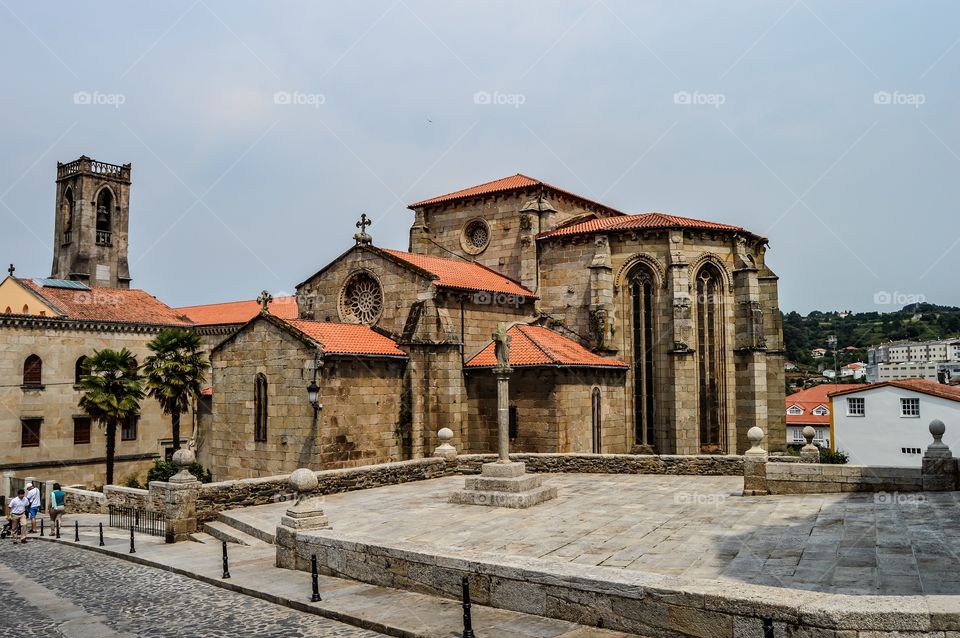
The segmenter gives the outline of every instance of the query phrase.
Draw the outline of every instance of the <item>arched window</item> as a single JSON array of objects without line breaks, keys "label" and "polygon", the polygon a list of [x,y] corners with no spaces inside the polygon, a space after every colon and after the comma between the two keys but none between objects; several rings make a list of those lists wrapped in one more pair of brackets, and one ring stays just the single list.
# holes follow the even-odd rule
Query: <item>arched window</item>
[{"label": "arched window", "polygon": [[254,406],[255,428],[254,437],[255,441],[261,442],[267,440],[268,402],[268,385],[266,376],[262,373],[258,373],[255,378],[254,399]]},{"label": "arched window", "polygon": [[655,286],[653,277],[649,270],[642,266],[635,269],[628,279],[630,294],[632,325],[634,423],[635,445],[655,446],[654,355],[655,333],[654,322]]},{"label": "arched window", "polygon": [[42,385],[42,361],[40,357],[34,354],[32,354],[25,359],[23,370],[23,385],[26,386],[38,387]]},{"label": "arched window", "polygon": [[75,367],[75,384],[79,385],[83,376],[89,374],[87,363],[87,356],[81,356],[76,360]]},{"label": "arched window", "polygon": [[98,195],[97,199],[96,220],[96,244],[107,245],[111,244],[112,216],[114,204],[113,201],[113,196],[109,188],[103,188]]},{"label": "arched window", "polygon": [[7,306],[5,310],[5,313],[8,314],[12,314],[12,308],[9,306]]},{"label": "arched window", "polygon": [[25,314],[29,314],[29,306],[26,304],[25,304],[22,309],[22,314],[27,315]]},{"label": "arched window", "polygon": [[75,211],[75,204],[72,189],[66,188],[61,205],[62,226],[63,238],[63,243],[70,243],[72,239],[72,233]]},{"label": "arched window", "polygon": [[592,438],[593,442],[592,451],[597,454],[602,453],[602,440],[601,436],[602,432],[601,395],[600,389],[595,387],[592,392]]},{"label": "arched window", "polygon": [[724,331],[723,278],[717,266],[707,263],[698,271],[696,278],[696,322],[697,338],[699,426],[701,453],[725,453],[727,444],[725,386],[726,377]]}]

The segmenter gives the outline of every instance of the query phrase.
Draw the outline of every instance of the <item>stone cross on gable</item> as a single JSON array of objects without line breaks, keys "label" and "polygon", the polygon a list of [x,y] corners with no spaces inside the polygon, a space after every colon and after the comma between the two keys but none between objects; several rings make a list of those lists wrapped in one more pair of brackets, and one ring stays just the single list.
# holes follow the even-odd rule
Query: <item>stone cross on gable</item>
[{"label": "stone cross on gable", "polygon": [[11,263],[8,269],[8,273],[11,277],[14,275],[15,269],[14,265]]},{"label": "stone cross on gable", "polygon": [[260,304],[262,313],[269,314],[269,304],[273,299],[272,295],[267,291],[263,290],[257,298],[257,302]]},{"label": "stone cross on gable", "polygon": [[356,224],[356,227],[361,230],[353,236],[358,245],[370,245],[372,242],[372,237],[366,232],[366,228],[372,224],[372,222],[364,212],[360,219]]}]

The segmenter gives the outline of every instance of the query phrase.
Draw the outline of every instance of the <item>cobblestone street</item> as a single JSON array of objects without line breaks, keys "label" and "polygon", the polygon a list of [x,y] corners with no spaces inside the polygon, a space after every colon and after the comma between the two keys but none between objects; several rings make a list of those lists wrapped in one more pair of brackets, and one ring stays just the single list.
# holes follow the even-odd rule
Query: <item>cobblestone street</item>
[{"label": "cobblestone street", "polygon": [[0,636],[63,638],[134,636],[317,637],[377,638],[382,635],[208,585],[176,574],[67,546],[34,540],[23,546],[6,541],[0,542]]}]

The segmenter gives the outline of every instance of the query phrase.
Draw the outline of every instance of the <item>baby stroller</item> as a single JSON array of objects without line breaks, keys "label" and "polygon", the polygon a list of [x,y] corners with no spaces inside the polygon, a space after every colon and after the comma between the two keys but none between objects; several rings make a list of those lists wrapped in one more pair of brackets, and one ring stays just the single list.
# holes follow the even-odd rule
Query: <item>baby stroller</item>
[{"label": "baby stroller", "polygon": [[4,539],[8,537],[12,534],[12,522],[9,518],[5,518],[4,520],[2,529],[0,529],[0,539]]}]

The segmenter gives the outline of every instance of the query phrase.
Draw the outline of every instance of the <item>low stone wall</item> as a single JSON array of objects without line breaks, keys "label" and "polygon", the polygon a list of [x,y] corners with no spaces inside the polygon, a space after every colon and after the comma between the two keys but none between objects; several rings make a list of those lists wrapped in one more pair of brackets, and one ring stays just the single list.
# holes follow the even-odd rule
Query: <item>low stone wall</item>
[{"label": "low stone wall", "polygon": [[[554,473],[601,473],[634,474],[736,476],[742,475],[744,470],[743,457],[738,455],[640,455],[618,454],[529,454],[510,454],[512,460],[525,462],[527,471]],[[496,455],[461,455],[456,458],[454,472],[466,474],[479,473],[481,464],[496,460]]]},{"label": "low stone wall", "polygon": [[64,487],[62,490],[65,496],[65,512],[70,513],[89,513],[100,514],[106,512],[107,501],[106,497],[103,493],[76,488]]},{"label": "low stone wall", "polygon": [[[763,635],[762,618],[773,618],[775,635],[826,638],[866,638],[944,635],[944,630],[960,630],[960,596],[904,596],[892,597],[839,595],[726,581],[693,580],[643,572],[462,551],[455,554],[429,550],[413,543],[397,542],[388,547],[365,538],[329,530],[301,533],[296,538],[298,557],[317,555],[321,573],[389,587],[411,590],[454,599],[459,598],[461,577],[468,576],[474,603],[659,638],[756,638]],[[300,558],[297,569],[309,571],[309,561]]]},{"label": "low stone wall", "polygon": [[143,509],[154,510],[150,494],[148,490],[127,487],[115,485],[105,485],[103,491],[108,505]]},{"label": "low stone wall", "polygon": [[767,488],[771,494],[841,493],[850,492],[912,492],[922,490],[923,486],[921,468],[879,467],[856,465],[834,465],[824,464],[768,462],[766,466],[766,480]]},{"label": "low stone wall", "polygon": [[[372,488],[440,477],[451,473],[447,462],[440,458],[423,459],[316,472],[319,484],[315,493],[327,494]],[[199,521],[204,522],[215,519],[217,511],[274,503],[295,498],[288,485],[289,474],[277,476],[202,484],[197,505],[197,516]]]}]

